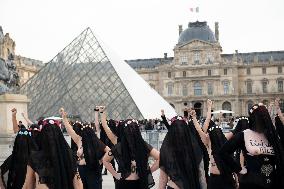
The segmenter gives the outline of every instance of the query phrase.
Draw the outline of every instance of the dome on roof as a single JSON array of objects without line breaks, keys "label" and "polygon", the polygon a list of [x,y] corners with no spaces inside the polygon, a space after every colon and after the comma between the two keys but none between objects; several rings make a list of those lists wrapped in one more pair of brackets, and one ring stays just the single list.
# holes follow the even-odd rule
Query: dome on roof
[{"label": "dome on roof", "polygon": [[201,40],[209,42],[216,42],[215,36],[214,34],[207,24],[207,22],[201,22],[197,21],[195,22],[191,22],[188,24],[188,28],[183,31],[180,35],[179,37],[178,44],[183,44],[191,41],[195,39]]}]

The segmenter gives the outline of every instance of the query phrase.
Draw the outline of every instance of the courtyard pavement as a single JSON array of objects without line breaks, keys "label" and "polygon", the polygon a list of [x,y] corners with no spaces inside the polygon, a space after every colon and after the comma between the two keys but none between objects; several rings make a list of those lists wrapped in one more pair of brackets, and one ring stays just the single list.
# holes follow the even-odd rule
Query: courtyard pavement
[{"label": "courtyard pavement", "polygon": [[[108,171],[108,175],[103,175],[103,180],[102,189],[114,189],[114,183],[113,178],[109,172]],[[159,170],[157,170],[157,171],[153,173],[153,175],[155,182],[155,186],[151,188],[154,189],[158,189],[158,185],[159,179],[158,181],[159,175]]]}]

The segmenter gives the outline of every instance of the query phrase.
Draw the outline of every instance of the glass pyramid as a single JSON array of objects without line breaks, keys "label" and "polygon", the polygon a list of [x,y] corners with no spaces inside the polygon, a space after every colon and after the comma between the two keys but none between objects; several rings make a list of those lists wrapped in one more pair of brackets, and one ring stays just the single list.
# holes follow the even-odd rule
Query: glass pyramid
[{"label": "glass pyramid", "polygon": [[[149,113],[153,116],[158,116],[161,108],[166,110],[167,113],[175,114],[174,110],[170,109],[170,105],[143,80],[128,64],[123,61],[111,58],[104,50],[93,33],[90,28],[87,28],[66,47],[49,62],[35,75],[23,85],[20,91],[22,94],[26,94],[31,101],[28,106],[28,111],[30,118],[34,120],[42,116],[44,117],[58,115],[58,111],[60,107],[64,107],[70,116],[78,116],[85,121],[90,121],[94,120],[94,109],[96,105],[107,105],[108,118],[117,120],[130,118],[137,119],[148,118]],[[162,107],[157,104],[157,115],[152,114],[153,105],[151,101],[145,105],[143,101],[149,97],[163,104]],[[148,114],[140,112],[142,111],[147,112]]]}]

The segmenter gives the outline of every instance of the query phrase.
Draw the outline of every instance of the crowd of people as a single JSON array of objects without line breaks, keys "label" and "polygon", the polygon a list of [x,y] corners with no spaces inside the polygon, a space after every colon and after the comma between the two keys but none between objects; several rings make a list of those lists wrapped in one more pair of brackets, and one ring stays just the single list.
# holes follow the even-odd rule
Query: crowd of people
[{"label": "crowd of people", "polygon": [[[168,130],[161,147],[159,151],[143,140],[140,129],[141,122],[133,119],[119,120],[107,119],[106,106],[96,106],[94,123],[76,121],[72,123],[68,118],[68,114],[62,107],[59,111],[62,118],[62,121],[46,118],[41,118],[35,122],[30,121],[24,113],[24,119],[28,122],[28,127],[17,121],[17,110],[12,108],[12,119],[15,136],[12,154],[7,158],[1,166],[0,189],[11,189],[102,189],[102,176],[103,166],[112,174],[114,183],[116,189],[149,189],[155,185],[160,189],[279,189],[284,189],[284,117],[279,106],[279,99],[276,99],[268,108],[261,103],[252,106],[248,115],[239,117],[237,124],[231,132],[224,133],[221,126],[212,119],[212,108],[213,104],[212,100],[207,100],[207,113],[206,118],[202,126],[198,120],[194,109],[186,109],[183,116],[176,116],[170,119],[166,118],[165,112],[161,109],[161,122]],[[71,147],[67,143],[61,130],[62,124],[71,138]],[[159,170],[159,180],[156,184],[151,174]],[[149,164],[148,157],[154,158],[154,163]]]}]

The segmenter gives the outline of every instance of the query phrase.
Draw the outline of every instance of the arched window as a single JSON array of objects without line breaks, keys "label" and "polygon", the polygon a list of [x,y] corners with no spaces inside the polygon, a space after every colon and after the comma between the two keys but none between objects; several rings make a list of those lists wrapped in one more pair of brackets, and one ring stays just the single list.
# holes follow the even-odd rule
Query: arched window
[{"label": "arched window", "polygon": [[231,111],[232,110],[231,105],[231,103],[227,101],[226,101],[222,104],[222,108],[223,110],[227,110]]},{"label": "arched window", "polygon": [[202,95],[202,87],[200,83],[201,82],[195,82],[194,85],[194,95],[198,96]]}]

